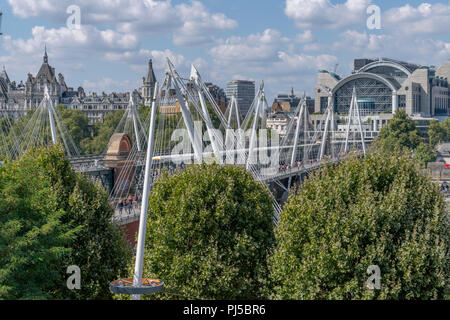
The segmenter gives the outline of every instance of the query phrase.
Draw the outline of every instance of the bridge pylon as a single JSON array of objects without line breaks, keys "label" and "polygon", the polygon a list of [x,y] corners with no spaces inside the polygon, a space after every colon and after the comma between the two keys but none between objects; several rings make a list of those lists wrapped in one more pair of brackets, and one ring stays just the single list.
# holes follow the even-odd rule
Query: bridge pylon
[{"label": "bridge pylon", "polygon": [[20,154],[33,147],[54,145],[62,141],[66,152],[69,157],[81,155],[78,149],[64,123],[58,115],[56,110],[47,85],[44,86],[44,95],[42,100],[38,107],[31,115],[29,114],[24,118],[18,121],[28,121],[22,127],[19,137],[13,147],[13,152],[16,154]]}]

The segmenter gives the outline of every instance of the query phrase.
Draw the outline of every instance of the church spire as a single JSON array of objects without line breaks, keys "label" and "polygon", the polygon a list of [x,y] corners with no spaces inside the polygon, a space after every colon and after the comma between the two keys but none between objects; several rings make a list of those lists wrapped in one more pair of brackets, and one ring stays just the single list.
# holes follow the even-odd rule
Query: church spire
[{"label": "church spire", "polygon": [[7,74],[5,66],[3,64],[3,68],[1,74],[0,72],[0,77],[2,78],[8,83],[10,82],[9,78]]},{"label": "church spire", "polygon": [[48,63],[48,58],[46,46],[45,44],[45,51],[43,59],[44,63],[48,64],[46,63]]},{"label": "church spire", "polygon": [[156,78],[153,69],[152,63],[152,59],[149,59],[148,66],[148,74],[147,72],[146,82],[147,82],[153,85],[156,81]]}]

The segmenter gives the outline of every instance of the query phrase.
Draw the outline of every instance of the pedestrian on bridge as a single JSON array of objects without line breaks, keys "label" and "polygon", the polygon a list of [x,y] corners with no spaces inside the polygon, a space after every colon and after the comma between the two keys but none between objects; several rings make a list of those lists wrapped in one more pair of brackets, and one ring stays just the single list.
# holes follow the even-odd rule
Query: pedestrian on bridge
[{"label": "pedestrian on bridge", "polygon": [[118,204],[119,212],[120,215],[122,215],[123,207],[124,205],[122,200],[120,200]]},{"label": "pedestrian on bridge", "polygon": [[133,199],[134,206],[137,210],[138,206],[138,198],[137,194],[136,194]]}]

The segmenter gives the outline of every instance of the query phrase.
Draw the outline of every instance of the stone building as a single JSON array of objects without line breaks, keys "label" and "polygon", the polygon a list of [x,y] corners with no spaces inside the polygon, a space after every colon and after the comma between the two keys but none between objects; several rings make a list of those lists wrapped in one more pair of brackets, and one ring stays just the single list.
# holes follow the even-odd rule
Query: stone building
[{"label": "stone building", "polygon": [[450,66],[450,60],[438,69],[433,66],[423,66],[385,58],[376,60],[364,59],[355,59],[354,64],[354,70],[352,74],[343,78],[331,72],[320,70],[318,77],[318,82],[315,89],[315,112],[324,112],[327,106],[328,96],[332,95],[335,112],[344,114],[348,112],[354,86],[356,88],[357,96],[361,101],[360,109],[363,115],[387,113],[394,114],[397,109],[404,109],[408,115],[418,117],[430,117],[442,115],[448,116],[450,112],[449,105],[450,96],[449,92]]},{"label": "stone building", "polygon": [[[107,94],[103,92],[100,96],[96,93],[85,94],[83,88],[79,87],[75,95],[68,94],[63,96],[60,103],[64,105],[69,109],[83,111],[87,116],[89,120],[89,124],[93,124],[95,122],[103,122],[106,115],[113,113],[119,110],[123,110],[127,108],[130,98],[130,93],[118,93],[114,92]],[[134,89],[133,94],[134,103],[142,103],[142,99],[138,91]]]},{"label": "stone building", "polygon": [[354,70],[351,75],[342,78],[337,74],[324,70],[319,71],[317,84],[315,88],[315,105],[312,120],[318,130],[323,129],[324,121],[322,113],[326,110],[329,98],[331,95],[334,111],[337,115],[334,120],[339,121],[345,119],[349,109],[353,91],[355,87],[362,121],[370,124],[370,134],[376,133],[392,119],[394,114],[397,110],[402,109],[414,120],[420,124],[427,123],[434,118],[444,118],[450,115],[450,88],[449,84],[450,74],[450,61],[445,62],[439,69],[433,66],[424,66],[386,58],[378,59],[354,59]]},{"label": "stone building", "polygon": [[292,118],[292,114],[290,117],[287,113],[283,112],[275,112],[268,115],[266,121],[266,127],[271,130],[275,131],[282,137],[287,134],[286,133],[287,127],[291,118]]},{"label": "stone building", "polygon": [[[130,98],[130,93],[128,92],[121,93],[113,92],[109,94],[102,92],[102,94],[92,93],[86,95],[83,88],[79,87],[77,91],[67,92],[63,95],[61,102],[63,104],[69,109],[81,110],[87,114],[90,124],[97,122],[103,122],[106,115],[116,112],[118,110],[122,110],[127,108]],[[135,89],[132,93],[134,102],[136,106],[143,105],[150,106],[153,97],[156,81],[156,79],[153,68],[152,61],[150,58],[148,65],[147,76],[142,78],[142,86],[139,90]]]},{"label": "stone building", "polygon": [[150,59],[148,65],[148,69],[147,76],[142,78],[142,84],[141,91],[142,103],[147,106],[151,106],[152,98],[153,98],[156,81],[156,78],[153,70],[152,59]]},{"label": "stone building", "polygon": [[21,82],[17,85],[15,81],[11,82],[7,74],[5,67],[0,75],[0,109],[10,116],[16,119],[25,114],[28,110],[32,110],[38,107],[42,100],[44,95],[44,89],[47,85],[50,96],[55,106],[60,103],[63,94],[71,89],[67,87],[63,75],[61,74],[56,75],[55,69],[49,65],[46,48],[43,58],[43,62],[36,76],[29,73],[25,83]]},{"label": "stone building", "polygon": [[[69,109],[80,110],[84,112],[87,116],[90,124],[98,121],[102,122],[105,116],[118,110],[126,109],[129,102],[130,92],[119,93],[115,92],[108,94],[103,92],[102,94],[92,93],[86,94],[83,88],[79,87],[76,91],[72,88],[67,86],[63,76],[60,72],[57,76],[55,70],[51,65],[50,66],[46,48],[43,57],[43,62],[36,76],[29,74],[25,83],[21,82],[17,85],[15,81],[11,81],[4,66],[0,76],[0,108],[2,114],[6,114],[16,119],[25,114],[28,110],[32,110],[38,107],[43,98],[44,92],[44,86],[48,87],[49,93],[54,105],[63,104]],[[132,92],[135,104],[139,105],[143,104],[150,105],[153,96],[156,80],[152,64],[152,60],[150,58],[148,66],[147,76],[143,78],[141,88]]]},{"label": "stone building", "polygon": [[[275,98],[271,108],[271,112],[294,112],[301,100],[301,97],[296,96],[292,87],[290,95],[284,94],[280,94]],[[306,103],[309,113],[314,113],[314,99],[306,95]]]}]

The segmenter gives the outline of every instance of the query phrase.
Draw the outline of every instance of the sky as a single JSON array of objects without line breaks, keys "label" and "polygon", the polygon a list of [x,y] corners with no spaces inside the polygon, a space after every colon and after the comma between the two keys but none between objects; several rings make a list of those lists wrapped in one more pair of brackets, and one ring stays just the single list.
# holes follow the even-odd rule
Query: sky
[{"label": "sky", "polygon": [[[450,1],[348,0],[333,1],[325,0],[196,0],[192,1],[118,0],[0,0],[0,11],[4,12],[0,30],[0,65],[4,65],[11,81],[25,81],[28,73],[35,75],[39,70],[46,44],[51,66],[64,75],[67,85],[74,88],[83,86],[86,92],[124,92],[139,88],[147,70],[148,59],[152,58],[156,76],[160,82],[164,79],[165,58],[169,57],[182,77],[188,77],[191,63],[195,65],[203,79],[225,88],[227,81],[234,79],[253,80],[259,85],[264,80],[268,102],[280,93],[289,93],[292,86],[299,96],[303,91],[312,96],[319,69],[334,70],[342,77],[351,73],[354,58],[372,58],[387,57],[423,65],[439,66],[450,58]],[[373,24],[378,21],[371,9],[375,4],[380,10],[379,25]],[[79,9],[79,25],[72,15],[71,6]]]}]

